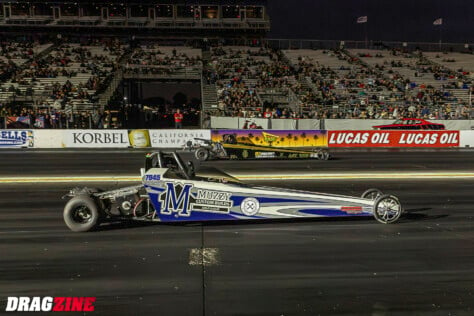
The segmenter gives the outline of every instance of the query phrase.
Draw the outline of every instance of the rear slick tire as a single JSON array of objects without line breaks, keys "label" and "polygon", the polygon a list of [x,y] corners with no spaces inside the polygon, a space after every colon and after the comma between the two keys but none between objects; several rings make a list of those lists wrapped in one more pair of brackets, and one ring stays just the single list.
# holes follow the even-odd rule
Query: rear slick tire
[{"label": "rear slick tire", "polygon": [[63,213],[63,217],[66,224],[72,231],[77,232],[83,232],[90,231],[94,229],[98,226],[99,222],[100,214],[98,207],[96,203],[91,197],[84,195],[79,195],[69,200],[64,209]]}]

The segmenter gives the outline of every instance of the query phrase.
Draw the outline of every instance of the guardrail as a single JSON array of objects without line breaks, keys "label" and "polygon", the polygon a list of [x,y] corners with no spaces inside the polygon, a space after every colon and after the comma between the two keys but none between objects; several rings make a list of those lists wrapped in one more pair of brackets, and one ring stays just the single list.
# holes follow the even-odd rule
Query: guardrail
[{"label": "guardrail", "polygon": [[[264,129],[283,129],[306,130],[322,129],[329,130],[372,130],[373,126],[390,124],[394,122],[394,119],[386,120],[362,119],[276,119],[251,118],[233,117],[229,117],[211,116],[211,128],[218,128],[237,129],[244,128],[244,124],[250,125],[252,122]],[[469,130],[474,129],[474,120],[428,120],[431,122],[444,124],[447,130]]]}]

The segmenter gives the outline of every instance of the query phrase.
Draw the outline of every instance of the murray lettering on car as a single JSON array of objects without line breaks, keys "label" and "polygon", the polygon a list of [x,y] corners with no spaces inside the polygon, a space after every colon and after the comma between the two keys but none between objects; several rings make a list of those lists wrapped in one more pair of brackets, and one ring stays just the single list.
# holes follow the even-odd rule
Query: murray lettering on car
[{"label": "murray lettering on car", "polygon": [[157,187],[157,185],[145,185],[148,191],[151,200],[158,216],[171,216],[175,218],[181,217],[185,217],[189,219],[197,216],[202,217],[204,213],[213,213],[228,214],[234,203],[230,199],[233,194],[225,192],[199,189],[195,187],[193,183],[184,183],[166,182],[163,188]]}]

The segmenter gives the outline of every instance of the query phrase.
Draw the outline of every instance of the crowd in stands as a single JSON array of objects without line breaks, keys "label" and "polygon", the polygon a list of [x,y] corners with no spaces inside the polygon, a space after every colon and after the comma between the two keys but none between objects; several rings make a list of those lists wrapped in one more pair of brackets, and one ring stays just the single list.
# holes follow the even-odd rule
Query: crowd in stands
[{"label": "crowd in stands", "polygon": [[117,68],[117,61],[125,51],[125,47],[118,41],[92,41],[85,43],[66,43],[55,46],[51,51],[43,56],[33,56],[20,67],[11,72],[10,78],[1,84],[1,91],[14,94],[11,98],[15,99],[21,96],[30,97],[38,104],[44,107],[52,107],[61,110],[69,107],[73,109],[79,106],[91,108],[95,97],[105,88],[112,74]]},{"label": "crowd in stands", "polygon": [[[342,50],[333,50],[319,51],[314,57],[301,55],[292,57],[267,50],[267,54],[271,57],[270,62],[264,63],[251,58],[249,53],[243,62],[238,63],[239,53],[228,49],[226,55],[221,48],[215,57],[237,58],[231,66],[227,74],[227,81],[221,81],[219,95],[222,114],[246,117],[301,118],[344,118],[351,119],[355,118],[392,119],[404,117],[415,117],[429,119],[470,119],[472,110],[468,103],[469,88],[472,94],[473,78],[468,71],[461,69],[454,71],[428,59],[421,52],[407,53],[398,50],[391,50],[388,54],[412,59],[410,63],[392,60],[373,65],[364,62],[363,58],[372,58],[370,54],[355,54]],[[259,102],[258,88],[290,89],[297,97],[297,106],[274,105],[268,102]],[[403,67],[413,72],[413,78],[402,75],[396,70]],[[222,70],[227,64],[221,60],[215,66],[221,80]],[[451,90],[460,90],[465,98],[458,98]],[[259,83],[253,86],[244,83],[256,78]],[[373,58],[383,59],[383,54],[379,52]],[[238,74],[229,81],[229,77],[233,72]],[[260,49],[259,55],[266,54]],[[257,72],[248,71],[253,67]],[[328,62],[329,66],[324,64],[324,60]],[[240,101],[244,100],[244,107]],[[258,93],[253,93],[254,88]]]},{"label": "crowd in stands", "polygon": [[[9,124],[27,123],[29,127],[55,128],[114,127],[126,128],[172,126],[177,106],[125,105],[104,107],[96,107],[99,98],[109,85],[115,73],[120,69],[125,74],[146,74],[171,76],[178,71],[197,70],[207,85],[215,85],[217,97],[217,110],[212,115],[235,116],[253,118],[288,118],[395,119],[405,117],[432,119],[471,119],[472,108],[467,97],[474,92],[472,68],[456,67],[457,59],[444,54],[430,55],[418,51],[410,52],[399,49],[385,50],[277,50],[265,47],[235,46],[211,47],[210,57],[203,58],[202,50],[189,47],[165,46],[149,43],[133,46],[115,39],[54,43],[0,41],[0,117],[14,117],[23,118]],[[200,106],[179,106],[184,113],[184,122],[199,122]],[[28,108],[20,104],[30,101]]]},{"label": "crowd in stands", "polygon": [[200,50],[188,48],[184,49],[177,47],[165,47],[154,44],[140,46],[135,48],[127,59],[124,69],[125,73],[134,74],[152,74],[171,75],[175,70],[184,69],[190,67],[202,67],[202,62],[200,52]]}]

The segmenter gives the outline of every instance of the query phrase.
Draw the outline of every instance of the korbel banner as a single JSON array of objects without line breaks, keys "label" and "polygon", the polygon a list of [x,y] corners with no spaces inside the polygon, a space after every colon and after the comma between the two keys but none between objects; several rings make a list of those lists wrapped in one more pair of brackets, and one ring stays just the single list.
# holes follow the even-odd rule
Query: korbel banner
[{"label": "korbel banner", "polygon": [[430,148],[449,147],[459,147],[459,131],[394,131],[329,131],[328,144],[329,147],[426,147]]},{"label": "korbel banner", "polygon": [[129,147],[129,138],[127,130],[63,130],[63,146],[69,148],[125,148]]}]

